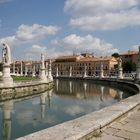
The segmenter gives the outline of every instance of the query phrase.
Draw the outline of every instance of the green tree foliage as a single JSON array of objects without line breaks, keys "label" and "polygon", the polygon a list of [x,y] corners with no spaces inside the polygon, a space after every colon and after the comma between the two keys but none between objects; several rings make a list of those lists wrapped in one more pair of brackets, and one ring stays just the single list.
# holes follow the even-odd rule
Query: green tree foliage
[{"label": "green tree foliage", "polygon": [[136,64],[131,62],[126,62],[124,63],[123,64],[123,71],[127,72],[136,71]]},{"label": "green tree foliage", "polygon": [[4,64],[0,63],[0,71],[4,70],[3,69],[3,65]]},{"label": "green tree foliage", "polygon": [[117,53],[113,53],[112,56],[116,58],[120,57],[119,56],[119,54]]}]

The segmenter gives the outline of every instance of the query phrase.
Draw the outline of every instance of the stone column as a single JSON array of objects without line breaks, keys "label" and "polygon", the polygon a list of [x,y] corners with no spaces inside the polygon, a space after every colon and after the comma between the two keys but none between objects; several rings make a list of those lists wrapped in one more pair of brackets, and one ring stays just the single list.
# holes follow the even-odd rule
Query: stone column
[{"label": "stone column", "polygon": [[42,82],[47,82],[47,78],[45,72],[44,58],[44,56],[45,55],[41,54],[41,65],[40,74],[40,78]]},{"label": "stone column", "polygon": [[140,81],[140,46],[139,46],[138,59],[137,65],[136,68],[136,73],[135,80],[136,82]]},{"label": "stone column", "polygon": [[87,77],[87,72],[86,71],[87,67],[85,63],[84,68],[84,73],[83,78]]},{"label": "stone column", "polygon": [[103,68],[103,64],[101,62],[100,71],[100,76],[98,77],[103,78],[104,78],[104,73]]},{"label": "stone column", "polygon": [[13,86],[13,80],[10,74],[10,70],[11,58],[11,51],[9,46],[5,43],[2,44],[4,48],[2,50],[2,56],[3,68],[3,72],[2,79],[4,86],[9,87],[9,86]]},{"label": "stone column", "polygon": [[121,58],[119,58],[118,61],[118,73],[117,78],[119,79],[123,79],[123,75],[122,62]]},{"label": "stone column", "polygon": [[73,76],[72,75],[72,67],[70,65],[69,73],[69,77]]},{"label": "stone column", "polygon": [[53,81],[52,73],[51,64],[51,60],[49,60],[48,69],[48,78],[49,82]]}]

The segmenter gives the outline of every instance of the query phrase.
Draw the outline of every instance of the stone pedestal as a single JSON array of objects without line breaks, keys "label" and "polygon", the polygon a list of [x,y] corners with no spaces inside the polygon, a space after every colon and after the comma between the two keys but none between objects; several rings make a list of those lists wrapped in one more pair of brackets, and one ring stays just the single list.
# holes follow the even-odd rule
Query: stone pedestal
[{"label": "stone pedestal", "polygon": [[87,77],[86,66],[85,64],[84,69],[84,71],[83,78]]},{"label": "stone pedestal", "polygon": [[102,78],[104,78],[104,73],[103,68],[103,64],[101,64],[100,75],[99,77]]},{"label": "stone pedestal", "polygon": [[123,72],[122,68],[119,68],[118,71],[118,77],[116,78],[120,79],[123,79]]},{"label": "stone pedestal", "polygon": [[123,79],[123,75],[122,62],[121,58],[119,58],[118,61],[118,73],[117,78],[119,79]]},{"label": "stone pedestal", "polygon": [[23,76],[23,65],[21,60],[21,67],[20,72],[20,76]]},{"label": "stone pedestal", "polygon": [[28,74],[27,75],[28,69],[26,65],[25,67],[25,74],[23,75],[27,76]]},{"label": "stone pedestal", "polygon": [[3,72],[2,79],[4,86],[9,87],[9,86],[13,86],[13,80],[10,74],[10,65],[8,64],[4,64],[3,67]]},{"label": "stone pedestal", "polygon": [[49,61],[48,70],[48,78],[49,82],[53,81],[52,72],[51,65],[51,61]]},{"label": "stone pedestal", "polygon": [[72,67],[70,65],[69,76],[70,78],[72,75]]},{"label": "stone pedestal", "polygon": [[32,71],[32,77],[33,77],[37,76],[35,74],[35,66],[33,66]]},{"label": "stone pedestal", "polygon": [[136,72],[135,81],[140,81],[140,64],[137,64]]},{"label": "stone pedestal", "polygon": [[47,82],[47,78],[45,73],[45,69],[41,68],[40,71],[40,80],[43,82]]},{"label": "stone pedestal", "polygon": [[136,69],[136,74],[135,79],[136,83],[138,81],[140,81],[140,46],[139,46],[138,59],[138,61]]}]

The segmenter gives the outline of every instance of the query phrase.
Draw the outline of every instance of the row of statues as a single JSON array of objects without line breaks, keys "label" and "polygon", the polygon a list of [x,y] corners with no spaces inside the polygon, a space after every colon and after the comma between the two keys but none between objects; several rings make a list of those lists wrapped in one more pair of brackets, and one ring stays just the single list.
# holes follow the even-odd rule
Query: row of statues
[{"label": "row of statues", "polygon": [[[4,66],[10,66],[11,62],[11,51],[9,45],[5,43],[2,43],[3,46],[2,51],[2,62]],[[136,75],[135,79],[140,80],[140,47],[139,45],[138,60],[136,74]],[[122,60],[120,57],[118,60],[118,66],[119,74],[119,78],[122,79]],[[45,74],[44,69],[44,56],[45,55],[41,54],[42,66],[41,70],[42,68],[42,79],[46,78],[45,77],[45,76],[44,72]]]}]

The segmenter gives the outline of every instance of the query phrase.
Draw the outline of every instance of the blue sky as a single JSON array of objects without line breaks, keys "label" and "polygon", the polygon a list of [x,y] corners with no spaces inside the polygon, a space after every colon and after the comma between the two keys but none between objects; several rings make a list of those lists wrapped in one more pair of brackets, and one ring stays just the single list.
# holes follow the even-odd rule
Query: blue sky
[{"label": "blue sky", "polygon": [[90,52],[96,55],[109,55],[115,52],[121,53],[130,50],[136,50],[139,44],[140,38],[140,0],[97,0],[54,0],[0,0],[0,42],[5,42],[10,45],[12,52],[13,59],[40,59],[40,53],[44,53],[46,57],[53,58],[62,55],[68,55],[73,53]]}]

